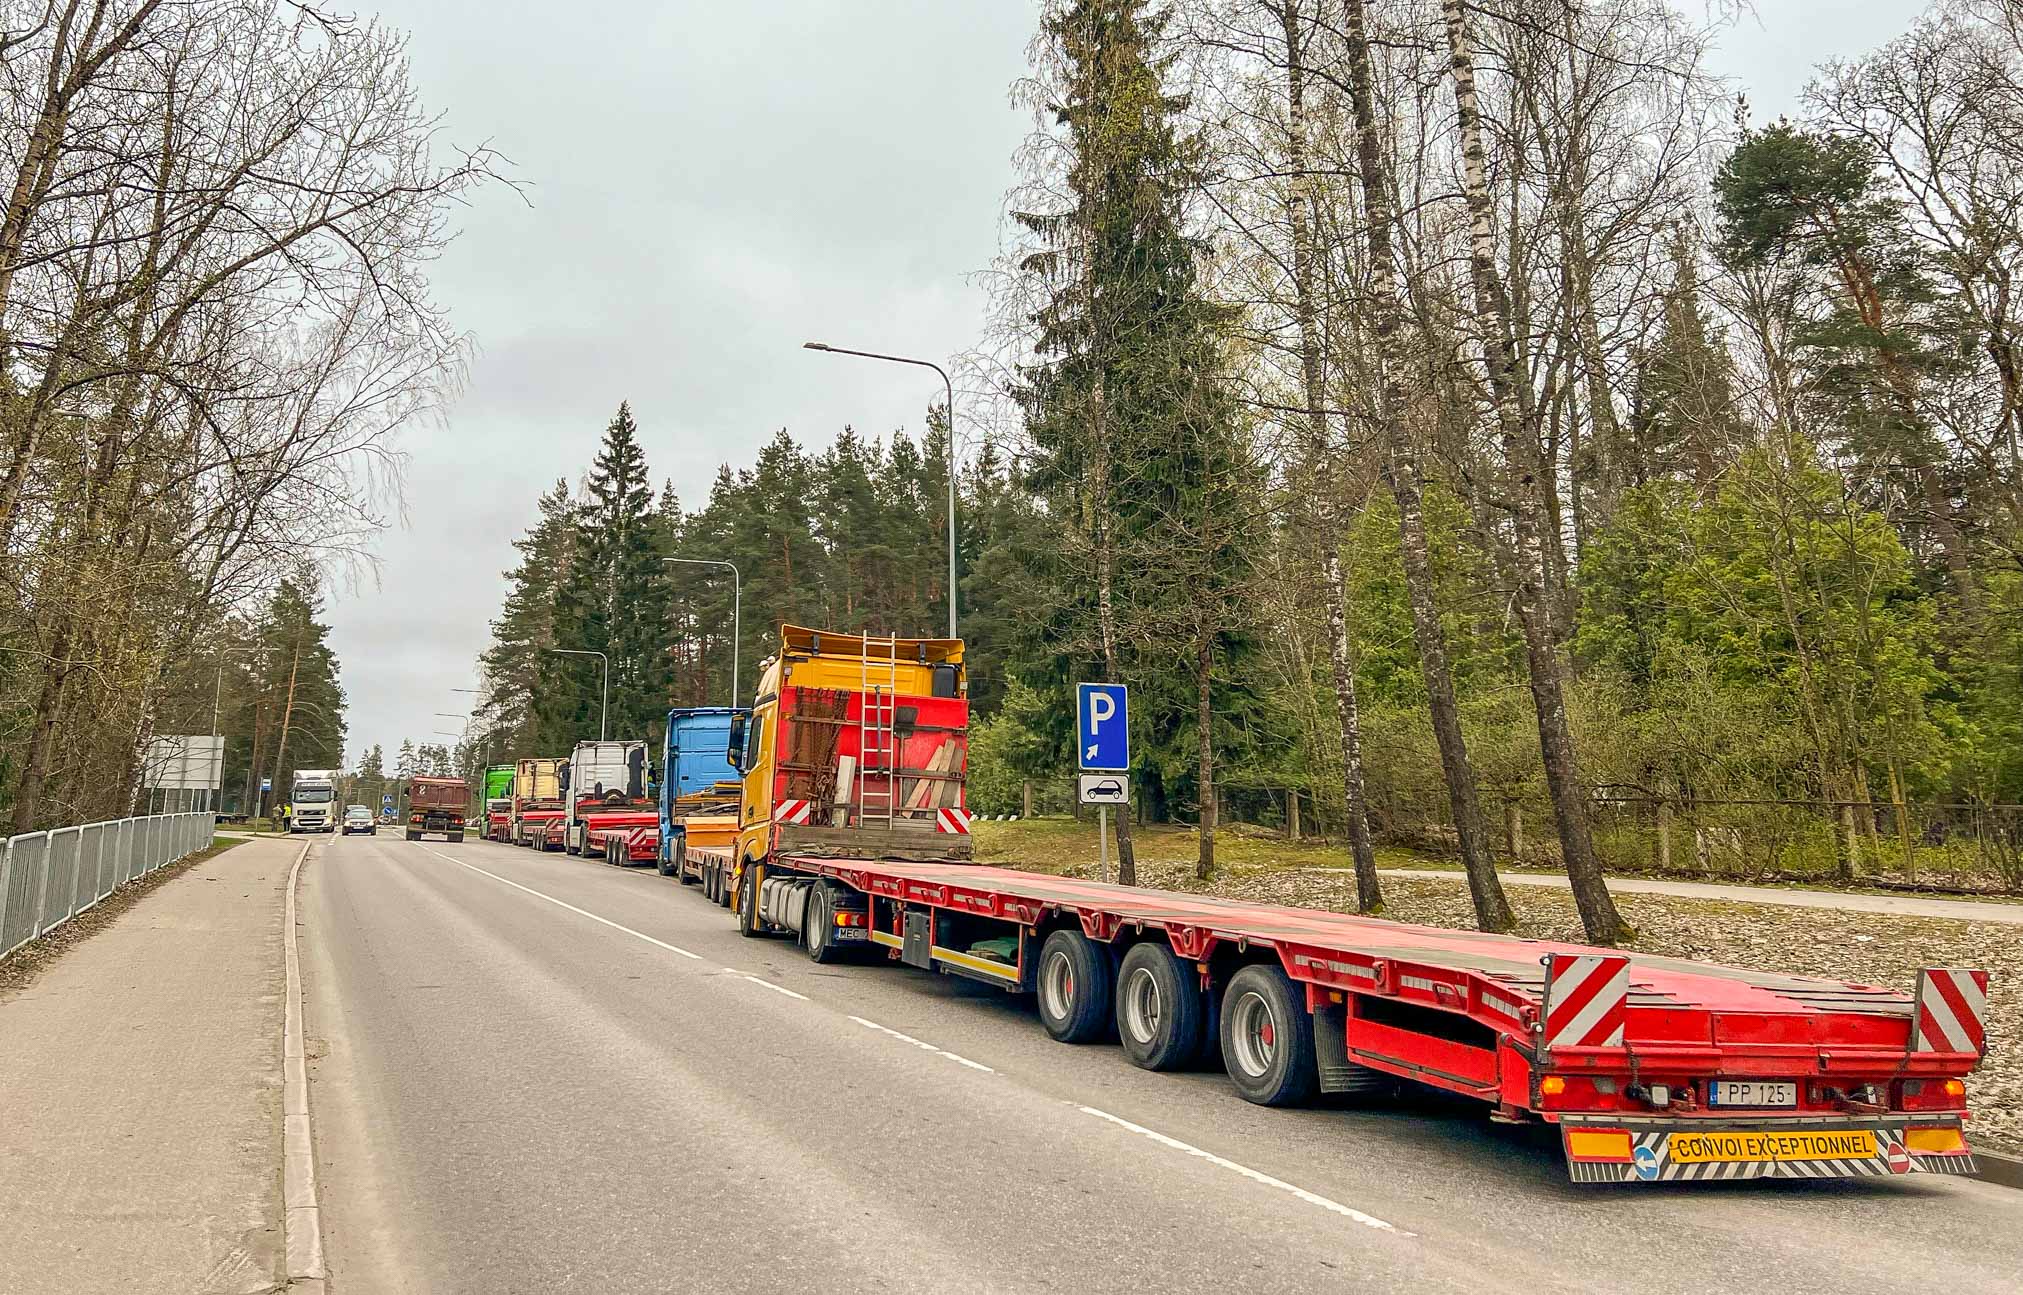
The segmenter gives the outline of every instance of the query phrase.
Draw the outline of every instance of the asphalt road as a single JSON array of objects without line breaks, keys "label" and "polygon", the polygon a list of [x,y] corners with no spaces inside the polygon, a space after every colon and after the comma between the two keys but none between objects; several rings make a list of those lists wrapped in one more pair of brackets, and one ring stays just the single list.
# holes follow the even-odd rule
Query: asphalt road
[{"label": "asphalt road", "polygon": [[2023,1286],[2023,1193],[1948,1178],[1576,1189],[1548,1137],[1490,1125],[1478,1108],[1430,1102],[1269,1111],[1240,1101],[1220,1074],[1156,1075],[1133,1068],[1114,1047],[1065,1047],[1046,1038],[1028,1006],[984,986],[881,964],[816,967],[785,941],[748,941],[696,892],[651,873],[475,841],[410,843],[389,834],[328,841],[305,870],[301,923],[318,1162],[333,1292],[960,1291],[1683,1291],[2015,1291]]}]

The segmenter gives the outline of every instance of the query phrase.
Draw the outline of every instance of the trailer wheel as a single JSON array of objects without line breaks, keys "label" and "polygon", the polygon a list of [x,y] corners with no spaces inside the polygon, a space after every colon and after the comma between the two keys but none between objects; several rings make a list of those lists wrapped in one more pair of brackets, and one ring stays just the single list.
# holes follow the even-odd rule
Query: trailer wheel
[{"label": "trailer wheel", "polygon": [[726,861],[717,866],[717,890],[716,901],[719,906],[728,910],[732,905],[731,885],[732,881],[732,865]]},{"label": "trailer wheel", "polygon": [[461,831],[447,834],[447,840],[452,843],[462,843],[465,834]]},{"label": "trailer wheel", "polygon": [[702,869],[701,884],[701,893],[707,901],[714,903],[716,898],[716,885],[714,865],[706,861]]},{"label": "trailer wheel", "polygon": [[1176,957],[1164,943],[1145,942],[1133,946],[1123,959],[1115,986],[1115,1020],[1123,1050],[1133,1063],[1147,1070],[1164,1071],[1181,1068],[1197,1058],[1203,1045],[1206,1007],[1191,966]]},{"label": "trailer wheel", "polygon": [[1220,1036],[1221,1052],[1229,1075],[1240,1095],[1253,1103],[1269,1106],[1297,1105],[1311,1099],[1317,1088],[1318,1077],[1312,1019],[1305,1009],[1300,993],[1280,967],[1255,963],[1236,972],[1224,994]]},{"label": "trailer wheel", "polygon": [[686,861],[686,842],[685,833],[676,833],[671,846],[671,862],[670,873],[683,886],[694,884],[694,880],[688,873]]},{"label": "trailer wheel", "polygon": [[421,833],[409,830],[404,833],[406,841],[419,841],[421,838]]},{"label": "trailer wheel", "polygon": [[746,938],[757,938],[764,934],[762,925],[757,910],[757,871],[748,864],[738,873],[736,906],[739,934]]},{"label": "trailer wheel", "polygon": [[835,937],[834,914],[834,895],[826,885],[816,884],[808,897],[803,919],[803,946],[810,960],[818,964],[830,964],[840,959],[842,949]]},{"label": "trailer wheel", "polygon": [[1109,949],[1094,943],[1078,930],[1057,930],[1047,937],[1040,953],[1038,977],[1038,1010],[1043,1026],[1056,1041],[1079,1044],[1103,1040],[1112,1022],[1114,964]]}]

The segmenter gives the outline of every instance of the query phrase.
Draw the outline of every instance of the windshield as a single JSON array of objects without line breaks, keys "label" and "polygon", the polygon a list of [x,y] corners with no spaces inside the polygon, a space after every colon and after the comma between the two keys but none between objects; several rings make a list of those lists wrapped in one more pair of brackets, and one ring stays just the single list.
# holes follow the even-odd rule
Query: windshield
[{"label": "windshield", "polygon": [[327,804],[333,800],[333,789],[328,787],[302,787],[295,790],[293,798],[297,804]]},{"label": "windshield", "polygon": [[355,805],[348,808],[346,812],[347,818],[361,819],[370,817],[370,813],[368,809],[361,805]]}]

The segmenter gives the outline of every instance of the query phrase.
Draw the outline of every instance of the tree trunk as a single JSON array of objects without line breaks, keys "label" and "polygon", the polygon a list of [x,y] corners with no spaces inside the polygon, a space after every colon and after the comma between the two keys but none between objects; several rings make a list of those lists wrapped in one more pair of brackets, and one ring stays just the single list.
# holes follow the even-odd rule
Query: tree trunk
[{"label": "tree trunk", "polygon": [[1515,365],[1510,304],[1495,263],[1495,240],[1482,127],[1475,88],[1475,73],[1462,0],[1442,0],[1463,152],[1464,186],[1471,215],[1470,271],[1478,320],[1510,482],[1518,575],[1515,605],[1524,635],[1543,766],[1558,826],[1563,858],[1588,940],[1600,944],[1615,945],[1632,933],[1612,902],[1591,839],[1585,796],[1564,701],[1563,674],[1545,590],[1545,537],[1540,533],[1541,493],[1547,486],[1540,473],[1540,448],[1528,389]]},{"label": "tree trunk", "polygon": [[[1096,539],[1098,617],[1104,664],[1104,682],[1119,683],[1116,621],[1114,601],[1114,539],[1110,528],[1108,500],[1112,460],[1105,419],[1105,386],[1099,365],[1092,392],[1091,411],[1092,448],[1091,517]],[[1126,809],[1115,815],[1119,885],[1136,885],[1135,854],[1132,843],[1130,811]]]},{"label": "tree trunk", "polygon": [[1368,819],[1356,683],[1346,623],[1346,597],[1339,552],[1342,532],[1337,496],[1326,470],[1331,457],[1325,415],[1325,384],[1313,284],[1316,260],[1311,224],[1312,195],[1305,136],[1303,47],[1299,36],[1300,0],[1284,0],[1280,13],[1286,46],[1288,121],[1287,165],[1294,178],[1287,201],[1292,243],[1294,300],[1306,404],[1306,457],[1311,476],[1306,497],[1306,520],[1322,550],[1323,597],[1327,616],[1330,672],[1343,755],[1343,791],[1347,829],[1357,885],[1357,911],[1370,914],[1381,909],[1383,902]]},{"label": "tree trunk", "polygon": [[1030,820],[1033,816],[1033,806],[1034,802],[1033,785],[1031,779],[1022,780],[1021,794],[1021,819]]},{"label": "tree trunk", "polygon": [[1425,525],[1418,453],[1403,425],[1400,278],[1392,234],[1391,176],[1377,133],[1365,0],[1349,0],[1347,16],[1358,155],[1367,226],[1379,379],[1378,420],[1386,448],[1384,475],[1399,513],[1401,552],[1411,607],[1415,639],[1459,847],[1479,928],[1492,931],[1512,930],[1516,922],[1497,876],[1476,782],[1460,722]]},{"label": "tree trunk", "polygon": [[1198,639],[1196,660],[1199,804],[1197,879],[1206,880],[1213,874],[1217,805],[1214,779],[1212,687],[1214,648],[1212,636],[1204,632]]},{"label": "tree trunk", "polygon": [[1288,839],[1295,843],[1299,842],[1302,837],[1300,818],[1300,792],[1296,787],[1288,791]]},{"label": "tree trunk", "polygon": [[292,710],[297,679],[301,643],[298,639],[291,657],[291,667],[274,759],[274,770],[272,776],[272,785],[278,797],[282,785],[281,773],[292,719]]},{"label": "tree trunk", "polygon": [[49,659],[44,663],[42,686],[39,692],[28,745],[15,791],[11,833],[19,834],[33,831],[60,721],[61,703],[70,672],[68,659],[71,644],[67,624],[53,642]]}]

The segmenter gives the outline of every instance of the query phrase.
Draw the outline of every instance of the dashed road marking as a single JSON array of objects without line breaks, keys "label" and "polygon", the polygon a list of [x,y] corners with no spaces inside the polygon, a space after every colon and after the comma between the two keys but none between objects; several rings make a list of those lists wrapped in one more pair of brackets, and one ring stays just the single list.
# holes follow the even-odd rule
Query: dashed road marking
[{"label": "dashed road marking", "polygon": [[739,972],[738,974],[748,981],[778,993],[800,1001],[812,1001],[808,996],[755,975]]},{"label": "dashed road marking", "polygon": [[430,847],[423,845],[424,851],[534,896],[563,909],[577,914],[655,946],[692,960],[703,960],[701,955],[653,937],[524,885]]},{"label": "dashed road marking", "polygon": [[880,1032],[900,1041],[977,1071],[993,1074],[997,1073],[993,1068],[954,1053],[859,1016],[851,1015],[849,1019],[867,1028]]},{"label": "dashed road marking", "polygon": [[1255,1182],[1286,1192],[1299,1199],[1368,1227],[1406,1237],[1414,1236],[1387,1221],[1150,1129],[1094,1107],[1079,1104],[1076,1108],[1088,1115],[1108,1122],[1163,1146],[1182,1152],[1238,1174]]}]

